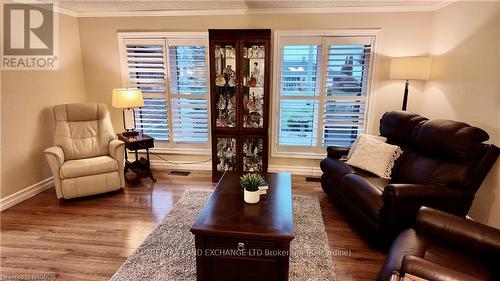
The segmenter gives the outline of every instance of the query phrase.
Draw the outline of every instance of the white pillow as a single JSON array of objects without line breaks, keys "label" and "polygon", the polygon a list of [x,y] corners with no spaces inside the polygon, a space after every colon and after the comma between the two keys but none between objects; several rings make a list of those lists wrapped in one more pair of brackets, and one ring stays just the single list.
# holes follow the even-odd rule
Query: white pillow
[{"label": "white pillow", "polygon": [[375,135],[363,134],[359,134],[355,140],[352,144],[347,156],[346,155],[346,159],[349,159],[354,151],[358,141],[361,135],[367,136],[373,138],[382,142],[386,142],[387,140],[387,138],[382,136]]},{"label": "white pillow", "polygon": [[365,135],[361,135],[351,156],[346,163],[350,165],[370,172],[382,178],[389,179],[396,160],[401,156],[402,152],[401,148],[398,146],[385,143]]}]

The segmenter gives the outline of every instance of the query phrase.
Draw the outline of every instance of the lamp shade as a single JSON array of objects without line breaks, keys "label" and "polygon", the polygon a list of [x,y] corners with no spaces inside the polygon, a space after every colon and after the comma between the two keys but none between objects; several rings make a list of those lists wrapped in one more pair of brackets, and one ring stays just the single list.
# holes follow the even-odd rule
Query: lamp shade
[{"label": "lamp shade", "polygon": [[390,79],[409,80],[425,80],[429,79],[431,64],[431,57],[398,57],[396,58],[392,58],[391,62],[390,73]]},{"label": "lamp shade", "polygon": [[136,88],[119,88],[113,90],[112,101],[112,106],[116,108],[129,108],[144,107],[144,101],[141,90]]}]

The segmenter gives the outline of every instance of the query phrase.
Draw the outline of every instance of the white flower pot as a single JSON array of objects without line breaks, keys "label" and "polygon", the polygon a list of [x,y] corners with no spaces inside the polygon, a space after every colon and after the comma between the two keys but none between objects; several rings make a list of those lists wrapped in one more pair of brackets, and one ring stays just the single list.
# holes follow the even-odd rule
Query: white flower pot
[{"label": "white flower pot", "polygon": [[260,198],[261,191],[260,190],[254,191],[247,191],[245,188],[244,191],[244,201],[249,204],[255,204],[259,202]]}]

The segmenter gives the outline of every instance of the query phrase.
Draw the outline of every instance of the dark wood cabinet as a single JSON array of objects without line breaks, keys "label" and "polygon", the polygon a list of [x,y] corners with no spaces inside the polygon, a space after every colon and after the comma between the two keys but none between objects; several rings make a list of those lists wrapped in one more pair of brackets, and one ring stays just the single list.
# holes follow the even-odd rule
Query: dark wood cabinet
[{"label": "dark wood cabinet", "polygon": [[214,181],[218,180],[225,171],[266,172],[268,160],[268,135],[270,88],[270,30],[209,30],[211,103],[212,159],[212,173]]}]

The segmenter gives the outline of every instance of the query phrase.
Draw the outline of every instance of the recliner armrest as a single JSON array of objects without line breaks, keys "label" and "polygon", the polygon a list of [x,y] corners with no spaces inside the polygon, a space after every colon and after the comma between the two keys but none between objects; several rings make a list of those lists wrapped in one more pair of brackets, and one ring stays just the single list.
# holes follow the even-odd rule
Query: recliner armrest
[{"label": "recliner armrest", "polygon": [[437,199],[470,198],[474,195],[467,191],[438,186],[431,185],[411,184],[390,184],[385,187],[383,194],[384,199],[391,200],[400,200],[411,201],[423,199]]},{"label": "recliner armrest", "polygon": [[44,152],[48,158],[48,156],[54,156],[57,161],[60,167],[64,162],[65,161],[64,156],[64,152],[61,147],[55,146],[53,147],[51,147],[44,150]]},{"label": "recliner armrest", "polygon": [[56,147],[51,147],[44,150],[44,153],[48,163],[54,179],[54,183],[56,194],[58,198],[63,198],[61,183],[60,168],[64,164],[65,160],[64,152],[61,147],[54,146]]},{"label": "recliner armrest", "polygon": [[334,159],[339,159],[342,157],[347,155],[350,149],[349,147],[342,147],[332,146],[328,146],[327,149],[327,157]]},{"label": "recliner armrest", "polygon": [[124,142],[120,140],[114,140],[110,141],[108,146],[109,148],[109,153],[112,158],[117,159],[121,159],[122,155],[124,152]]},{"label": "recliner armrest", "polygon": [[119,140],[113,140],[108,143],[109,152],[110,156],[116,160],[118,164],[118,170],[120,178],[120,186],[123,187],[125,186],[124,169],[125,148],[125,144],[123,141]]},{"label": "recliner armrest", "polygon": [[406,255],[403,259],[400,272],[406,274],[406,273],[422,278],[435,281],[446,281],[450,280],[459,281],[481,281],[481,279],[476,278],[467,274],[451,269],[435,263],[416,256],[410,255]]},{"label": "recliner armrest", "polygon": [[460,190],[442,186],[411,184],[391,184],[386,186],[383,192],[383,196],[384,204],[380,214],[385,218],[386,227],[387,226],[396,232],[394,234],[401,230],[414,225],[418,211],[421,206],[426,206],[435,208],[449,212],[457,215],[466,216],[475,195],[471,192],[466,190]]},{"label": "recliner armrest", "polygon": [[466,249],[471,253],[476,253],[478,256],[496,258],[500,264],[500,230],[494,228],[465,218],[452,215],[442,211],[426,207],[421,207],[417,215],[417,231],[426,235],[434,239],[453,244],[462,249]]}]

